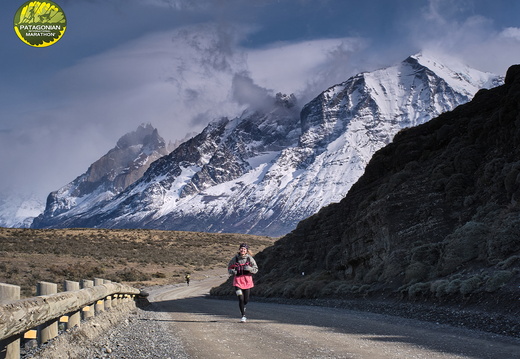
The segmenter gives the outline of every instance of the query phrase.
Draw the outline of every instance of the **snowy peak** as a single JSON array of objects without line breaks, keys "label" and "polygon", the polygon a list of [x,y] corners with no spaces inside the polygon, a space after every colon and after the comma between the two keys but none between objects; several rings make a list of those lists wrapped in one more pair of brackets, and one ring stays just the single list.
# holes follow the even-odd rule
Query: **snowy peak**
[{"label": "snowy peak", "polygon": [[17,196],[11,195],[5,195],[0,198],[0,227],[13,228],[29,228],[31,225],[34,218],[41,214],[45,207],[44,203],[34,195],[30,194]]},{"label": "snowy peak", "polygon": [[[299,120],[294,103],[294,96],[284,96],[279,94],[268,113],[257,111],[245,111],[241,116],[231,120],[223,118],[211,123],[198,135],[182,144],[170,154],[159,160],[151,166],[141,181],[134,186],[133,193],[149,193],[151,197],[159,193],[164,194],[158,201],[166,206],[183,198],[203,193],[204,190],[236,179],[252,170],[251,159],[265,152],[278,151],[294,144],[297,140],[299,132]],[[142,210],[150,210],[142,205],[150,202],[145,200],[135,205]]]},{"label": "snowy peak", "polygon": [[156,129],[149,124],[143,124],[134,131],[123,136],[119,139],[116,146],[89,167],[86,172],[67,185],[49,195],[44,213],[35,220],[35,226],[58,226],[62,219],[88,212],[91,208],[109,200],[124,190],[141,177],[148,167],[157,159],[167,154],[165,141],[159,135]]},{"label": "snowy peak", "polygon": [[155,151],[156,149],[165,147],[164,141],[159,135],[157,130],[150,124],[141,124],[136,131],[128,133],[120,138],[117,142],[116,149],[124,150],[134,146],[142,147],[142,152],[146,152]]},{"label": "snowy peak", "polygon": [[[353,118],[364,119],[366,130],[376,130],[383,123],[399,123],[399,127],[410,127],[423,123],[436,116],[470,100],[479,89],[498,86],[503,80],[495,75],[475,70],[453,60],[450,67],[432,57],[420,54],[406,58],[401,64],[371,72],[361,73],[340,84],[333,86],[322,93],[302,109],[302,126],[303,132],[299,146],[312,148],[330,143],[346,130]],[[390,141],[392,136],[388,132],[386,142]],[[376,136],[385,135],[379,132]]]},{"label": "snowy peak", "polygon": [[91,165],[86,174],[84,180],[79,180],[78,186],[75,187],[74,195],[80,197],[85,194],[91,192],[92,186],[96,187],[102,185],[116,193],[120,192],[140,177],[149,164],[166,153],[166,146],[164,141],[158,134],[157,130],[149,124],[139,126],[136,131],[126,134],[118,140],[116,147],[111,150],[105,155]]},{"label": "snowy peak", "polygon": [[459,92],[466,92],[471,98],[480,88],[492,88],[503,84],[504,77],[487,72],[483,72],[470,67],[456,59],[448,57],[445,55],[441,56],[425,53],[420,53],[409,57],[403,62],[412,64],[416,63],[418,65],[428,69],[433,73],[442,78],[453,88]]},{"label": "snowy peak", "polygon": [[[401,129],[421,124],[470,100],[480,88],[502,83],[498,76],[477,71],[452,61],[447,64],[422,53],[408,58],[397,65],[371,72],[361,73],[340,84],[330,87],[307,104],[298,112],[294,96],[277,94],[269,106],[248,110],[233,119],[222,118],[208,125],[202,132],[178,146],[173,152],[155,161],[141,177],[118,194],[96,204],[90,199],[84,202],[84,211],[61,216],[61,226],[94,226],[112,228],[147,228],[223,232],[236,232],[277,236],[285,234],[294,229],[299,221],[314,214],[328,204],[340,201],[363,173],[366,165],[375,152],[390,142]],[[73,196],[71,189],[66,189],[54,203],[79,203],[78,198]]]}]

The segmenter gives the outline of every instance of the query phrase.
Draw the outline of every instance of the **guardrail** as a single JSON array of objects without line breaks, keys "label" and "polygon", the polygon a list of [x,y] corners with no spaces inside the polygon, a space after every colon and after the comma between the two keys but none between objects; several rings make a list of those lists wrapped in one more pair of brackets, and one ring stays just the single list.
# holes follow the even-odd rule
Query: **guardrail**
[{"label": "guardrail", "polygon": [[97,278],[93,280],[83,280],[81,284],[82,290],[79,282],[65,281],[63,286],[66,292],[57,293],[58,284],[38,281],[37,288],[37,296],[25,299],[20,299],[20,287],[13,285],[0,283],[0,359],[20,359],[20,353],[21,339],[36,339],[39,345],[52,339],[58,335],[58,322],[64,322],[67,330],[80,325],[82,319],[88,319],[113,307],[130,302],[135,307],[134,298],[141,293],[140,290],[127,285],[112,282]]}]

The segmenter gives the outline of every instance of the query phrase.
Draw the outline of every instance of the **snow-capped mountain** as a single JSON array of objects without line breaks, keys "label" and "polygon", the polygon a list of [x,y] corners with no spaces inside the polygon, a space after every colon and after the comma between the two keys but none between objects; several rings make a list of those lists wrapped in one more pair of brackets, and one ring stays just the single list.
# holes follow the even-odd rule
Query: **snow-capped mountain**
[{"label": "snow-capped mountain", "polygon": [[80,217],[87,213],[95,206],[110,200],[140,178],[154,161],[167,154],[165,141],[159,136],[157,130],[150,124],[143,124],[135,131],[127,134],[120,138],[114,148],[90,166],[86,172],[67,185],[56,191],[49,194],[44,213],[34,219],[33,227],[60,227],[62,222],[76,217]]},{"label": "snow-capped mountain", "polygon": [[13,228],[30,228],[34,218],[40,215],[45,208],[45,204],[33,194],[23,195],[16,195],[12,194],[7,195],[3,194],[0,198],[0,227]]},{"label": "snow-capped mountain", "polygon": [[[426,55],[415,55],[394,66],[372,72],[362,73],[328,89],[307,104],[298,113],[295,97],[278,94],[268,110],[250,110],[231,120],[224,118],[212,123],[200,134],[185,142],[170,154],[154,162],[142,177],[115,197],[90,208],[77,217],[60,216],[59,226],[66,227],[74,226],[126,228],[151,228],[219,232],[237,232],[278,236],[291,231],[299,221],[315,213],[323,206],[341,200],[361,175],[373,153],[388,143],[400,129],[423,123],[440,114],[470,100],[479,89],[493,87],[501,84],[502,79],[495,75],[474,70],[460,64],[442,62]],[[49,204],[44,216],[54,218],[56,212],[49,211]]]}]

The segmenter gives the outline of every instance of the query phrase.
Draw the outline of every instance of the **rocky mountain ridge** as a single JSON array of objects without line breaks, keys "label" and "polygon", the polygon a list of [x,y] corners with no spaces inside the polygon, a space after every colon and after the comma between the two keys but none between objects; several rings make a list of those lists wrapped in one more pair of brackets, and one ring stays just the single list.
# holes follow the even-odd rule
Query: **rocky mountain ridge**
[{"label": "rocky mountain ridge", "polygon": [[423,123],[437,115],[471,99],[480,88],[497,86],[502,81],[498,76],[474,70],[460,64],[447,64],[428,56],[420,54],[410,57],[398,65],[372,72],[359,74],[323,92],[299,111],[294,97],[278,94],[269,108],[250,110],[233,119],[224,118],[210,124],[202,133],[185,142],[170,154],[153,163],[142,177],[115,197],[85,204],[82,213],[59,214],[47,209],[40,222],[34,221],[36,226],[174,229],[178,230],[245,233],[278,236],[291,231],[299,221],[310,216],[326,205],[340,201],[363,172],[366,165],[374,152],[391,141],[393,137],[400,129]]},{"label": "rocky mountain ridge", "polygon": [[143,124],[134,131],[121,137],[114,148],[91,165],[86,172],[67,185],[48,195],[45,211],[33,221],[32,227],[59,227],[62,221],[68,218],[80,217],[94,205],[109,201],[139,179],[154,161],[167,154],[167,147],[165,142],[158,134],[157,130],[150,124]]}]

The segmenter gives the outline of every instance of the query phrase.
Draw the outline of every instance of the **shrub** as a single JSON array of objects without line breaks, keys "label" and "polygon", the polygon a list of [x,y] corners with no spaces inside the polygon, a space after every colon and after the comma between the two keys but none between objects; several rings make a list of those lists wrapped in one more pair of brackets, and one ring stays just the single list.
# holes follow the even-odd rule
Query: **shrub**
[{"label": "shrub", "polygon": [[388,280],[392,280],[397,277],[401,276],[409,262],[409,251],[403,249],[401,250],[396,250],[390,253],[389,256],[385,260],[385,264],[384,271],[381,277]]},{"label": "shrub", "polygon": [[448,284],[446,287],[446,293],[449,294],[455,294],[459,292],[462,281],[459,279],[455,279],[448,283]]},{"label": "shrub", "polygon": [[70,280],[74,280],[78,281],[82,279],[88,278],[99,277],[105,273],[104,267],[98,263],[79,262],[75,264],[63,265],[53,265],[49,267],[49,271],[55,275],[64,277]]},{"label": "shrub", "polygon": [[266,289],[265,290],[263,294],[264,295],[267,297],[276,297],[283,296],[283,292],[285,288],[285,284],[283,283],[275,283],[274,285],[270,286]]},{"label": "shrub", "polygon": [[426,280],[429,274],[432,270],[432,267],[420,262],[416,262],[409,265],[405,272],[405,283],[415,283]]},{"label": "shrub", "polygon": [[297,283],[291,282],[287,283],[285,283],[282,293],[282,296],[286,298],[292,298],[294,297],[294,293],[296,289],[297,285]]},{"label": "shrub", "polygon": [[340,281],[332,281],[323,286],[320,291],[320,296],[325,297],[330,297],[335,295],[339,286],[340,286],[342,282]]},{"label": "shrub", "polygon": [[412,254],[411,261],[414,262],[421,262],[430,265],[434,265],[438,262],[440,255],[440,245],[437,243],[430,243],[428,244],[420,245],[412,250]]},{"label": "shrub", "polygon": [[507,259],[503,261],[498,264],[498,268],[505,269],[511,268],[514,267],[520,267],[520,256],[516,255],[514,256],[512,256]]},{"label": "shrub", "polygon": [[503,170],[504,180],[504,185],[508,195],[512,195],[518,188],[520,183],[520,162],[516,162],[515,164],[511,165],[505,166]]},{"label": "shrub", "polygon": [[428,293],[430,288],[430,284],[428,283],[417,283],[413,285],[411,285],[408,289],[408,297],[412,299],[418,298],[418,297],[422,296],[426,296]]},{"label": "shrub", "polygon": [[380,263],[372,267],[367,273],[364,277],[363,280],[364,283],[372,283],[378,281],[379,278],[383,272],[383,262],[380,262]]},{"label": "shrub", "polygon": [[352,295],[353,291],[358,289],[358,286],[352,286],[351,284],[343,283],[338,286],[336,290],[336,295],[339,297],[347,297],[351,295]]},{"label": "shrub", "polygon": [[325,285],[322,281],[311,281],[307,283],[306,284],[304,288],[303,295],[306,298],[316,298],[318,297],[321,290]]},{"label": "shrub", "polygon": [[468,186],[468,177],[460,173],[456,173],[449,177],[448,181],[444,189],[446,198],[449,200],[452,200],[464,194]]},{"label": "shrub", "polygon": [[481,288],[482,284],[482,278],[479,276],[474,276],[472,277],[467,279],[461,282],[460,289],[461,294],[465,296],[472,294],[476,292]]},{"label": "shrub", "polygon": [[369,293],[371,290],[371,286],[367,284],[364,284],[357,289],[357,293],[364,295]]},{"label": "shrub", "polygon": [[115,275],[118,279],[115,281],[124,281],[131,282],[142,281],[146,281],[151,279],[151,276],[140,271],[134,268],[126,268],[125,270],[119,271],[115,273]]},{"label": "shrub", "polygon": [[511,271],[503,270],[502,271],[498,271],[492,274],[487,280],[485,284],[485,290],[488,292],[494,292],[501,288],[503,286],[513,278],[513,274]]},{"label": "shrub", "polygon": [[441,298],[443,296],[447,294],[447,287],[450,281],[446,280],[436,280],[430,284],[430,290],[437,298]]},{"label": "shrub", "polygon": [[508,225],[501,228],[493,234],[488,244],[487,253],[491,262],[497,262],[502,261],[515,254],[519,253],[520,249],[520,238],[518,234],[520,231],[520,219],[512,217],[515,217],[519,215],[516,213],[512,213],[508,215],[507,221]]},{"label": "shrub", "polygon": [[449,274],[454,272],[457,268],[466,263],[473,260],[485,257],[485,251],[487,240],[490,235],[490,231],[488,227],[481,223],[471,221],[459,228],[453,233],[445,238],[443,251],[441,260],[439,261],[440,266],[439,270],[441,274]]}]

